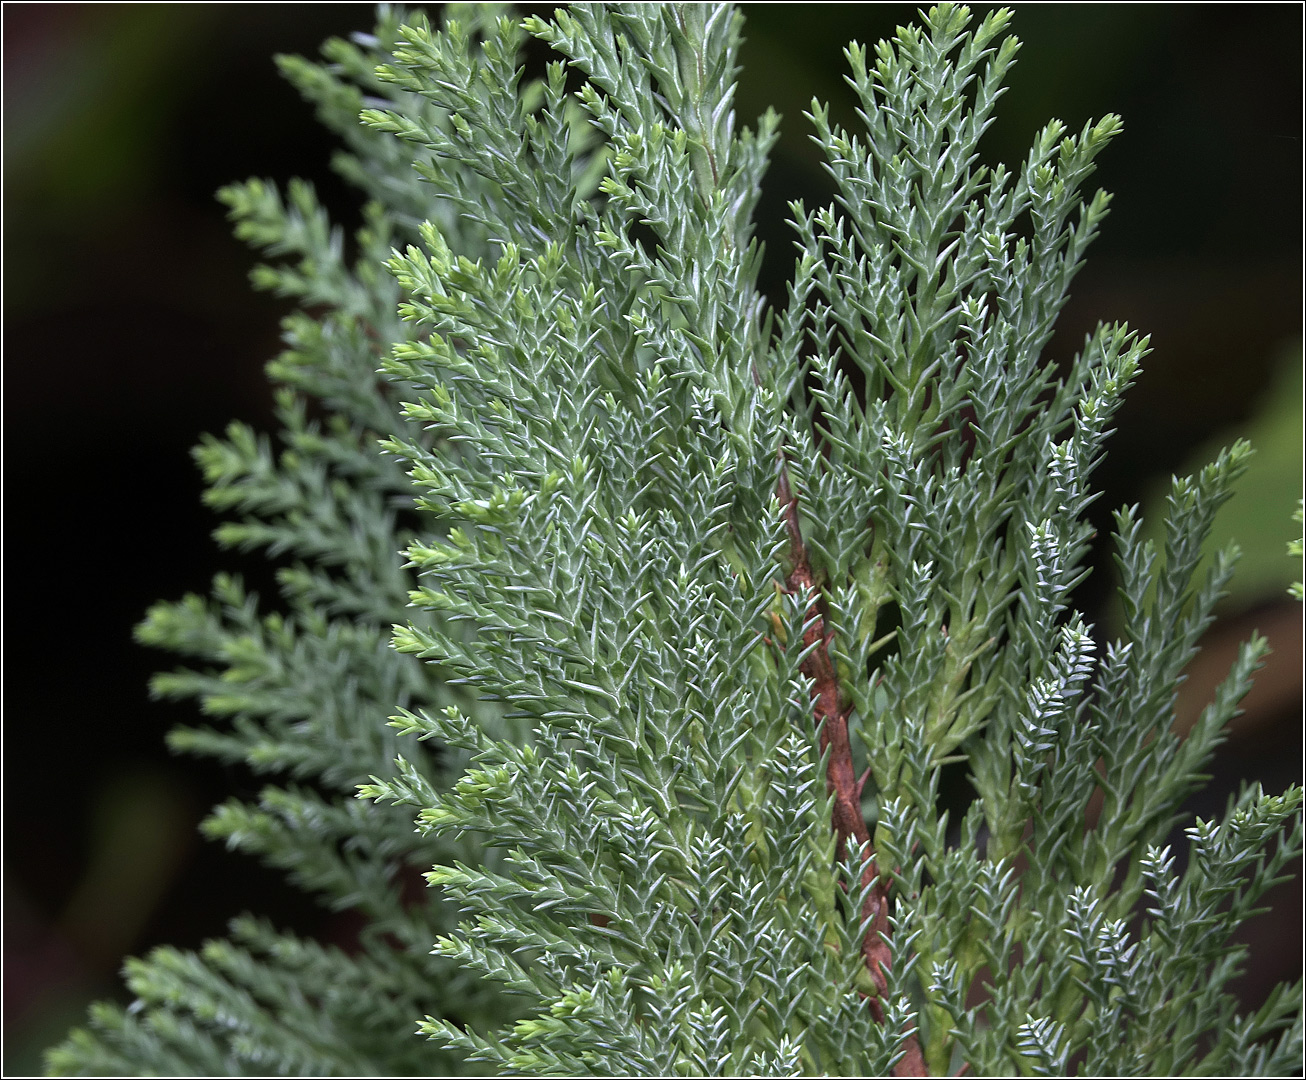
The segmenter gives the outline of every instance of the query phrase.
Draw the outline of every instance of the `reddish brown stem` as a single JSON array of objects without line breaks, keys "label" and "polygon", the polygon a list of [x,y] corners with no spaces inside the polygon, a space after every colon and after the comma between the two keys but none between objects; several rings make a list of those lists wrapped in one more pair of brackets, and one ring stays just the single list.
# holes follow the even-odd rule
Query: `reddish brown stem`
[{"label": "reddish brown stem", "polygon": [[[841,703],[838,678],[828,649],[834,634],[828,630],[825,606],[818,593],[808,553],[801,534],[797,498],[791,491],[787,469],[782,465],[778,491],[789,536],[791,569],[787,579],[787,592],[813,595],[812,605],[805,614],[803,644],[810,650],[800,669],[811,680],[814,717],[821,734],[820,744],[823,754],[828,748],[827,785],[834,798],[832,823],[837,835],[836,857],[843,859],[851,837],[860,845],[863,853],[862,886],[867,889],[862,918],[871,920],[861,950],[878,993],[867,1000],[877,1024],[885,1021],[883,1002],[892,955],[886,940],[889,932],[888,880],[881,875],[871,851],[869,833],[860,806],[860,794],[865,777],[858,778],[854,770],[848,727],[849,708]],[[904,1056],[893,1070],[896,1076],[928,1076],[918,1040],[913,1032],[904,1039]]]}]

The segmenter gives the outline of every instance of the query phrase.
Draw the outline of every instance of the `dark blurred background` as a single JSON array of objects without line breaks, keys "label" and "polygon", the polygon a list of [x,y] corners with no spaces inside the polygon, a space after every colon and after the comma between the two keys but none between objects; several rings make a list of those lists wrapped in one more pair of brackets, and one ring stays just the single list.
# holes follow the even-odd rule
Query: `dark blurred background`
[{"label": "dark blurred background", "polygon": [[[267,869],[197,839],[196,824],[215,801],[259,787],[245,772],[168,755],[162,735],[195,708],[149,701],[146,679],[175,661],[134,645],[130,632],[151,602],[205,589],[216,569],[236,569],[265,584],[266,569],[216,551],[189,448],[237,417],[270,428],[269,394],[260,368],[277,350],[281,304],[247,287],[251,255],[232,239],[212,192],[231,179],[310,177],[343,223],[356,221],[355,199],[325,168],[334,144],[272,68],[274,52],[314,54],[322,38],[371,28],[369,5],[6,5],[4,9],[4,471],[5,495],[4,988],[5,1074],[29,1073],[95,997],[124,996],[116,974],[123,956],[166,943],[195,947],[246,908],[327,938],[349,930]],[[1171,472],[1191,470],[1240,433],[1252,438],[1260,453],[1218,532],[1243,544],[1245,564],[1181,699],[1179,724],[1189,723],[1251,629],[1268,634],[1276,651],[1191,811],[1210,817],[1245,777],[1278,791],[1301,774],[1302,609],[1283,594],[1300,569],[1284,555],[1302,479],[1302,8],[1297,5],[1020,5],[1013,29],[1026,42],[983,148],[985,160],[1019,164],[1041,124],[1056,115],[1073,130],[1111,110],[1125,116],[1125,132],[1103,156],[1094,181],[1117,196],[1049,352],[1066,360],[1099,319],[1123,320],[1152,334],[1152,354],[1120,417],[1099,482],[1107,491],[1094,510],[1106,537],[1111,509],[1137,500],[1152,508]],[[768,244],[767,286],[779,301],[792,256],[787,200],[826,201],[830,191],[802,113],[814,95],[834,103],[836,117],[855,125],[841,48],[852,37],[870,44],[916,16],[909,5],[745,5],[749,21],[737,110],[747,123],[769,103],[784,113],[784,135],[768,177],[759,230]],[[1251,1005],[1300,967],[1301,890],[1289,884],[1245,934],[1254,956],[1238,988]],[[1079,602],[1104,629],[1115,619],[1106,549]]]}]

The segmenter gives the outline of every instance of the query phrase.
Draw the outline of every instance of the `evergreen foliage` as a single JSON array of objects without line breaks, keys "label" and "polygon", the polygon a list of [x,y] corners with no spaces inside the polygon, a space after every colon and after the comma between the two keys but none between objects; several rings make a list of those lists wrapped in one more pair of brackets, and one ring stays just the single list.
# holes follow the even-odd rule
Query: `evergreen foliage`
[{"label": "evergreen foliage", "polygon": [[[1188,737],[1170,732],[1175,690],[1233,568],[1234,550],[1194,581],[1203,541],[1250,452],[1240,443],[1171,491],[1163,552],[1140,540],[1136,508],[1115,516],[1125,632],[1104,643],[1070,606],[1093,536],[1083,516],[1113,415],[1147,348],[1126,326],[1100,325],[1064,371],[1040,356],[1110,199],[1079,191],[1121,121],[1111,115],[1071,136],[1052,121],[1019,168],[979,166],[977,148],[1018,47],[1000,10],[973,25],[968,9],[944,3],[873,50],[847,49],[863,128],[844,132],[816,102],[810,116],[839,194],[831,207],[792,206],[799,256],[786,309],[766,310],[750,223],[778,118],[738,128],[731,105],[742,19],[729,5],[585,5],[526,21],[484,6],[451,9],[443,29],[386,10],[374,35],[326,46],[326,66],[283,59],[283,68],[350,148],[336,163],[370,198],[352,261],[307,186],[248,183],[222,193],[242,237],[282,262],[255,272],[255,283],[301,302],[276,362],[282,451],[239,424],[197,449],[224,544],[283,557],[281,610],[269,613],[228,576],[212,594],[154,608],[139,635],[200,665],[156,680],[156,693],[199,697],[214,726],[174,732],[173,747],[251,766],[275,779],[255,804],[223,804],[204,828],[368,921],[350,956],[244,918],[198,955],[165,949],[127,966],[131,1008],[102,1007],[48,1059],[53,1073],[405,1074],[462,1071],[640,1075],[795,1074],[1276,1075],[1301,1061],[1300,983],[1244,1016],[1227,988],[1243,957],[1229,938],[1302,847],[1301,792],[1243,791],[1220,820],[1193,824],[1186,854],[1165,846],[1267,649],[1254,637]],[[958,822],[938,808],[940,769],[965,761],[976,797]],[[523,81],[521,53],[532,36],[559,54],[538,81]],[[434,888],[415,896],[404,887],[421,870]]]}]

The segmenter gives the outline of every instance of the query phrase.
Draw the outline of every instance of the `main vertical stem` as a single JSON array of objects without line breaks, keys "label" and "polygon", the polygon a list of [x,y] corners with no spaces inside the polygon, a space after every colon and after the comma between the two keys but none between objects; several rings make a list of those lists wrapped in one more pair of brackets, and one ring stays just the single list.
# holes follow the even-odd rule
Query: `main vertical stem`
[{"label": "main vertical stem", "polygon": [[[848,728],[848,710],[841,706],[837,676],[829,655],[827,619],[817,595],[810,560],[801,535],[797,504],[782,460],[778,494],[786,513],[792,567],[787,582],[788,592],[815,597],[805,618],[804,645],[811,649],[801,669],[812,682],[815,721],[821,731],[821,751],[829,750],[827,782],[836,799],[833,814],[840,858],[846,852],[850,836],[859,843],[863,856],[862,882],[867,896],[863,917],[870,916],[870,928],[862,944],[862,951],[877,992],[867,1000],[877,1023],[884,1024],[884,999],[890,962],[887,884],[881,877],[870,848],[868,831],[860,809],[861,784],[854,775]],[[720,189],[730,156],[730,125],[718,123],[718,115],[729,99],[729,87],[710,85],[706,38],[709,24],[732,17],[730,12],[702,5],[678,4],[670,6],[672,36],[678,57],[684,97],[677,117],[689,138],[690,159],[704,207],[711,206],[713,194]],[[893,1071],[898,1076],[928,1076],[915,1033],[904,1038],[904,1055]],[[725,261],[739,265],[739,251],[733,247],[731,234],[721,236],[729,258]],[[755,367],[751,373],[755,382],[761,383]],[[729,35],[736,48],[738,36]]]},{"label": "main vertical stem", "polygon": [[[825,606],[819,597],[807,550],[801,534],[797,500],[790,487],[787,469],[782,465],[778,491],[789,536],[791,569],[786,581],[789,593],[814,597],[810,609],[805,613],[803,643],[808,654],[800,669],[812,682],[813,709],[823,754],[828,751],[827,786],[834,797],[832,823],[838,837],[836,856],[844,858],[850,838],[858,843],[863,854],[862,883],[866,895],[862,916],[870,925],[861,947],[864,959],[878,993],[867,1000],[877,1023],[884,1024],[884,998],[892,955],[888,942],[888,883],[879,870],[871,850],[869,833],[860,805],[862,782],[855,776],[848,727],[849,708],[842,704],[837,675],[828,649],[834,633],[827,629]],[[904,1038],[904,1055],[893,1069],[896,1076],[925,1076],[929,1074],[915,1033]]]}]

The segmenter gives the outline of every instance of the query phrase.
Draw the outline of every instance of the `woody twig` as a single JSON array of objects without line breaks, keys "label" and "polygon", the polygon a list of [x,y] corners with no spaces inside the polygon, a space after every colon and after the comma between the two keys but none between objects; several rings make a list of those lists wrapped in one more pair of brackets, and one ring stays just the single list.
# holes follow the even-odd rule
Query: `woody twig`
[{"label": "woody twig", "polygon": [[[788,593],[814,597],[804,619],[803,645],[809,652],[800,669],[810,680],[814,715],[823,754],[828,750],[827,785],[834,798],[832,823],[837,835],[837,857],[844,858],[850,838],[858,843],[863,854],[862,881],[866,896],[862,916],[870,925],[862,944],[862,953],[878,993],[867,1000],[876,1022],[884,1023],[884,998],[892,955],[888,942],[888,880],[881,876],[871,848],[869,832],[860,805],[865,776],[858,778],[854,770],[848,728],[849,707],[842,704],[837,675],[829,651],[834,632],[828,629],[827,609],[817,590],[808,552],[802,538],[797,499],[790,486],[787,468],[782,464],[777,494],[784,509],[791,567],[786,583]],[[896,1076],[928,1076],[917,1038],[913,1032],[904,1039],[905,1054],[893,1070]]]}]

